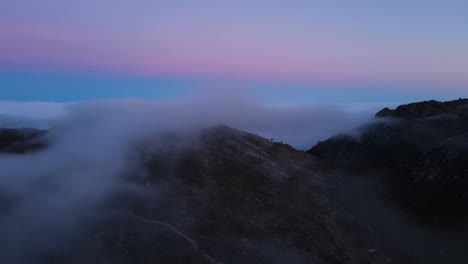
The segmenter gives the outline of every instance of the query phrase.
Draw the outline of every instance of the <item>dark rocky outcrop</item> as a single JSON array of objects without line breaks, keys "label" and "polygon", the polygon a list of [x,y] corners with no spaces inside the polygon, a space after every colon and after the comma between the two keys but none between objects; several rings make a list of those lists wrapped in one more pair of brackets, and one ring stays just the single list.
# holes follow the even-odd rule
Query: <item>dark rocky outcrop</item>
[{"label": "dark rocky outcrop", "polygon": [[20,154],[32,151],[36,151],[45,148],[47,144],[41,138],[48,132],[44,130],[40,130],[29,128],[24,128],[22,129],[0,129],[0,153],[11,153]]},{"label": "dark rocky outcrop", "polygon": [[458,112],[468,105],[468,99],[458,99],[458,100],[443,102],[436,101],[434,100],[421,102],[402,105],[398,106],[396,109],[392,110],[388,108],[385,108],[377,113],[375,117],[392,117],[406,119],[422,118],[455,112]]}]

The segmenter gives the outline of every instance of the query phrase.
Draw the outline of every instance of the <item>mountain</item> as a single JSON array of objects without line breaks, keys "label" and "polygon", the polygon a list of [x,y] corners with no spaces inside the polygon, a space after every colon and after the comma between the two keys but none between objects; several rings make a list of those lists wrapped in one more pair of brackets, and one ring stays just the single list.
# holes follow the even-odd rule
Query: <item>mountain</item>
[{"label": "mountain", "polygon": [[[218,126],[195,131],[158,132],[131,142],[126,155],[131,162],[118,180],[118,186],[104,200],[78,212],[68,211],[71,216],[55,215],[56,207],[46,207],[53,216],[48,218],[39,217],[43,212],[38,212],[37,221],[52,220],[53,225],[43,225],[52,230],[63,219],[72,218],[78,222],[78,227],[60,226],[59,235],[40,237],[36,234],[26,234],[26,240],[37,240],[33,249],[19,248],[21,261],[9,261],[13,263],[68,264],[79,263],[346,263],[401,263],[406,264],[429,263],[468,263],[466,248],[468,234],[467,217],[468,112],[467,99],[448,102],[429,101],[401,106],[394,110],[384,109],[369,123],[348,134],[341,134],[319,143],[307,152],[298,151],[290,146],[225,126]],[[28,129],[10,130],[0,132],[0,152],[13,157],[10,162],[22,162],[16,157],[37,158],[41,155],[27,155],[30,151],[51,150],[37,165],[45,168],[44,174],[33,179],[34,187],[25,188],[26,197],[10,197],[8,192],[0,192],[0,223],[6,219],[1,215],[12,211],[25,199],[43,199],[43,190],[60,193],[56,179],[62,179],[78,167],[87,171],[87,160],[80,156],[70,169],[60,162],[57,176],[48,167],[49,159],[57,155],[47,135],[59,133]],[[97,175],[92,177],[92,185],[99,185],[101,179]],[[65,155],[73,155],[75,151],[66,144]],[[79,179],[72,184],[84,184]],[[109,152],[108,159],[116,157]]]},{"label": "mountain", "polygon": [[[327,174],[336,184],[338,192],[347,208],[354,208],[356,217],[375,227],[377,232],[393,247],[401,247],[407,249],[405,254],[416,263],[422,262],[439,263],[467,263],[468,257],[464,248],[468,240],[468,155],[468,99],[461,99],[447,102],[428,101],[400,106],[393,110],[386,108],[376,114],[374,120],[350,133],[338,135],[319,143],[307,152],[317,159],[322,174]],[[383,214],[384,218],[376,217]]]},{"label": "mountain", "polygon": [[139,164],[123,176],[127,187],[108,198],[105,203],[96,207],[81,218],[79,231],[75,230],[72,238],[54,245],[52,249],[37,251],[32,259],[38,263],[348,263],[391,263],[390,259],[380,250],[369,233],[368,229],[335,203],[324,178],[315,172],[316,166],[314,158],[287,145],[270,141],[258,136],[224,126],[219,126],[194,133],[158,133],[135,143],[132,155]]},{"label": "mountain", "polygon": [[445,102],[430,101],[399,106],[396,110],[385,109],[377,113],[374,122],[360,128],[356,135],[339,135],[318,144],[308,151],[323,162],[338,168],[357,171],[379,170],[385,172],[383,176],[388,183],[388,191],[390,196],[405,210],[424,221],[442,225],[451,225],[459,221],[464,221],[468,215],[468,170],[466,166],[468,162],[468,100],[460,100]]},{"label": "mountain", "polygon": [[40,138],[45,135],[47,131],[43,130],[39,130],[30,128],[24,128],[22,129],[0,129],[0,153],[14,153],[19,154],[31,151],[39,150],[45,147],[46,145],[45,141],[41,140]]},{"label": "mountain", "polygon": [[269,141],[263,138],[224,126],[206,129],[194,136],[182,135],[168,133],[144,140],[137,151],[145,169],[142,177],[128,177],[130,181],[138,186],[139,191],[122,193],[110,200],[108,205],[93,216],[89,229],[57,255],[46,256],[44,263],[286,263],[390,263],[384,253],[377,250],[366,229],[348,214],[336,206],[330,198],[323,178],[312,171],[316,164],[312,157],[287,145]]},{"label": "mountain", "polygon": [[463,112],[463,108],[465,108],[468,104],[468,99],[460,99],[452,101],[441,102],[434,100],[415,103],[408,104],[399,106],[396,109],[392,110],[388,108],[384,108],[376,114],[376,117],[392,117],[404,119],[412,119],[423,118],[456,112],[458,113]]}]

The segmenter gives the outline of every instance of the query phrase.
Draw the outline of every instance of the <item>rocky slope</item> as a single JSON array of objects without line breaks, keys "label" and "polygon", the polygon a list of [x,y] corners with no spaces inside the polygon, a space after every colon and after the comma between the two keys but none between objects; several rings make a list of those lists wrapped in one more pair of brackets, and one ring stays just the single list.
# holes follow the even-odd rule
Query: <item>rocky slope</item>
[{"label": "rocky slope", "polygon": [[136,144],[134,155],[139,162],[138,170],[130,170],[126,176],[127,188],[109,198],[106,203],[91,211],[80,222],[81,229],[72,238],[30,258],[39,263],[230,263],[392,263],[391,259],[379,248],[369,233],[368,229],[335,203],[323,178],[314,172],[316,165],[312,157],[287,145],[272,142],[258,136],[224,126],[189,134],[165,133],[150,137]]},{"label": "rocky slope", "polygon": [[[366,190],[365,184],[371,185],[372,195],[365,196],[359,203],[367,205],[366,210],[358,209],[363,217],[370,221],[369,224],[380,226],[381,236],[391,237],[392,233],[399,232],[402,239],[394,239],[393,246],[400,244],[405,240],[414,242],[407,245],[414,263],[431,261],[433,263],[467,263],[468,257],[462,246],[467,244],[468,197],[468,99],[445,102],[430,101],[399,106],[396,110],[384,109],[378,113],[373,121],[350,134],[344,134],[333,137],[316,145],[308,152],[317,158],[323,173],[329,174],[336,181],[340,195],[351,191],[355,196]],[[372,203],[377,204],[373,213],[386,215],[391,221],[379,219],[367,213]],[[349,186],[357,182],[365,183],[353,190],[349,190]],[[397,214],[403,215],[400,219],[391,223]],[[347,206],[359,208],[355,203],[349,202]],[[417,229],[423,230],[418,234],[409,234]],[[420,256],[415,256],[415,252],[422,251]],[[391,212],[381,208],[393,208]]]},{"label": "rocky slope", "polygon": [[359,129],[359,136],[340,135],[327,140],[316,145],[309,152],[335,168],[342,168],[347,170],[364,171],[373,169],[382,171],[388,184],[389,193],[404,209],[425,221],[442,224],[451,225],[459,221],[464,221],[468,214],[468,100],[460,100],[442,103],[442,102],[431,101],[400,106],[395,110],[385,109],[376,114],[377,119],[372,123]]}]

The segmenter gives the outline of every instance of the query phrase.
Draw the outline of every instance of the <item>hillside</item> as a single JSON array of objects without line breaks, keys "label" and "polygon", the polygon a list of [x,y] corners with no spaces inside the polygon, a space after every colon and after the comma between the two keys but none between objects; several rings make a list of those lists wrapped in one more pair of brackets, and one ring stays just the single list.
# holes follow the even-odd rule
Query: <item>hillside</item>
[{"label": "hillside", "polygon": [[366,228],[333,201],[323,178],[314,172],[316,165],[312,157],[287,145],[272,142],[258,136],[223,126],[219,126],[193,134],[177,133],[164,133],[148,137],[135,144],[133,154],[137,158],[140,169],[129,170],[124,176],[127,187],[116,193],[96,209],[86,213],[86,217],[80,220],[80,229],[73,237],[48,250],[40,251],[32,258],[43,263],[302,263],[390,263],[389,259],[377,246]]},{"label": "hillside", "polygon": [[[376,114],[375,119],[350,134],[338,135],[320,143],[307,152],[298,151],[290,146],[225,126],[218,126],[195,131],[157,132],[130,142],[130,148],[125,150],[125,169],[108,179],[117,179],[108,195],[86,208],[78,200],[77,212],[46,206],[47,212],[37,212],[26,203],[28,212],[52,214],[45,219],[53,224],[34,223],[33,230],[14,221],[14,225],[28,241],[14,239],[19,244],[33,247],[16,249],[20,254],[7,250],[2,256],[2,263],[43,263],[52,264],[87,263],[370,263],[466,263],[468,259],[465,248],[468,235],[467,217],[468,181],[466,166],[468,162],[468,108],[464,99],[445,103],[430,101],[400,106],[396,110],[385,109]],[[99,185],[102,179],[100,162],[116,163],[114,153],[103,151],[97,163],[93,161],[95,148],[86,149],[85,155],[79,156],[65,139],[56,146],[48,134],[57,136],[60,131],[51,132],[29,129],[3,129],[0,134],[0,152],[12,162],[21,162],[21,156],[31,160],[38,159],[40,163],[30,163],[44,168],[25,190],[28,195],[20,197],[11,196],[4,185],[0,197],[0,223],[7,223],[8,215],[26,200],[54,202],[55,197],[68,197],[60,193],[68,187],[68,174],[89,173],[88,166],[96,166],[88,185],[76,178],[69,179],[85,192],[83,197],[93,194],[92,185]],[[48,168],[50,159],[55,160],[63,155],[66,164],[59,162],[57,171]],[[78,227],[62,226],[61,217],[73,219]],[[83,143],[88,139],[74,132],[73,139]],[[0,247],[8,248],[8,240],[0,240]],[[44,192],[51,193],[52,200],[44,198]],[[70,216],[59,215],[55,212],[69,212]],[[8,178],[15,179],[12,170]]]},{"label": "hillside", "polygon": [[357,171],[364,171],[372,169],[383,171],[388,185],[389,193],[404,209],[425,221],[443,225],[451,225],[459,221],[463,221],[468,215],[468,171],[466,167],[468,163],[468,100],[458,100],[444,103],[431,101],[400,106],[395,110],[384,109],[377,114],[375,120],[369,124],[358,129],[359,136],[339,135],[318,144],[308,152],[319,158],[323,162],[335,168]]},{"label": "hillside", "polygon": [[[393,248],[406,248],[406,255],[416,263],[431,261],[431,263],[466,263],[468,256],[463,248],[467,244],[468,227],[468,100],[460,100],[445,102],[430,101],[399,106],[396,110],[384,109],[376,114],[376,118],[366,125],[359,128],[351,134],[341,134],[319,143],[307,152],[319,160],[321,174],[327,174],[337,185],[337,191],[348,208],[353,208],[357,217],[374,226]],[[385,216],[380,218],[376,215]]]}]

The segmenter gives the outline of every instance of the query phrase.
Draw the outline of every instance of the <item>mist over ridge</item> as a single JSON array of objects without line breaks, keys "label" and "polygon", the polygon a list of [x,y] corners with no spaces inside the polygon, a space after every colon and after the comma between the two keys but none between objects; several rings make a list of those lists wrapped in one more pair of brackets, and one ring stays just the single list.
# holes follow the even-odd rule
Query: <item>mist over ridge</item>
[{"label": "mist over ridge", "polygon": [[284,142],[303,150],[308,149],[320,140],[325,139],[337,133],[350,130],[367,121],[378,110],[382,108],[383,104],[370,103],[324,104],[281,104],[265,103],[238,92],[222,90],[223,92],[212,93],[206,91],[188,95],[184,97],[170,100],[118,99],[99,100],[67,103],[27,102],[0,102],[0,124],[4,127],[18,128],[23,127],[50,128],[64,123],[68,123],[104,120],[127,127],[141,126],[142,130],[146,129],[150,130],[156,127],[181,128],[185,127],[224,124],[243,130],[258,134],[266,138]]}]

